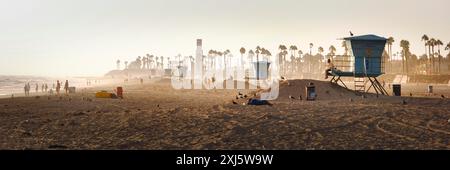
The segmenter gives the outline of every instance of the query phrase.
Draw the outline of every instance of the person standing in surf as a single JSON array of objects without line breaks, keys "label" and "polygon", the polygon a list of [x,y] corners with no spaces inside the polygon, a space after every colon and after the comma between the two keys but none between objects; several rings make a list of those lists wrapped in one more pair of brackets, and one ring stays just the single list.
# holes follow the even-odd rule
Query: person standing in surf
[{"label": "person standing in surf", "polygon": [[59,80],[57,80],[56,88],[56,92],[58,96],[60,91],[61,86],[61,82],[60,84]]},{"label": "person standing in surf", "polygon": [[64,86],[65,94],[67,95],[68,94],[69,86],[68,80],[66,80]]}]

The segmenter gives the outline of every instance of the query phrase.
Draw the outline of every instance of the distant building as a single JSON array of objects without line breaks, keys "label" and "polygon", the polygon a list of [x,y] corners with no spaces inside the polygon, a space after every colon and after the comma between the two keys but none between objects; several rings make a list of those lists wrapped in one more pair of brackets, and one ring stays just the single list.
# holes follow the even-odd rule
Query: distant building
[{"label": "distant building", "polygon": [[202,39],[197,39],[196,42],[196,47],[197,45],[195,60],[194,78],[194,88],[197,89],[201,89],[202,87],[203,68],[203,56],[202,43]]}]

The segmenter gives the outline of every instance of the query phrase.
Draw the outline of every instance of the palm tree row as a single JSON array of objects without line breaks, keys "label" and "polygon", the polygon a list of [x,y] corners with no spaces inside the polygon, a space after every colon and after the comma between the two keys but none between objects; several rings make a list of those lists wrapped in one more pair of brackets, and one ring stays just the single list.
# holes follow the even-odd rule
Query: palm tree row
[{"label": "palm tree row", "polygon": [[[426,53],[428,60],[429,58],[430,66],[429,71],[430,73],[434,73],[436,72],[439,74],[441,71],[441,62],[442,58],[440,50],[440,47],[444,45],[442,41],[438,39],[433,38],[429,38],[426,34],[424,34],[421,39],[424,43],[425,49],[425,55]],[[436,56],[438,59],[438,64],[436,68],[435,64],[435,60]],[[439,48],[437,53],[435,53],[435,47]],[[427,46],[428,48],[428,53],[427,50]]]},{"label": "palm tree row", "polygon": [[[324,63],[326,58],[330,59],[334,59],[337,50],[335,46],[331,45],[328,49],[329,53],[323,56],[324,48],[320,46],[317,48],[317,54],[313,56],[312,51],[314,44],[309,42],[309,53],[304,54],[296,45],[291,45],[287,46],[282,44],[278,45],[278,60],[280,68],[280,73],[287,74],[287,72],[292,72],[299,71],[300,67],[305,70],[306,69],[300,66],[304,63],[303,65],[307,67],[315,67],[307,64],[311,62]],[[411,53],[409,40],[400,40],[401,54],[401,72],[408,74],[416,69],[412,70],[411,68],[410,60],[428,61],[424,66],[427,73],[441,73],[441,64],[443,60],[441,53],[441,49],[444,45],[440,39],[430,38],[425,34],[420,38],[424,43],[424,56],[418,57]],[[164,57],[160,55],[160,57],[148,54],[147,54],[142,57],[138,56],[136,60],[131,62],[116,60],[117,69],[120,69],[120,64],[124,63],[126,69],[145,69],[164,68]],[[272,54],[265,48],[258,46],[254,49],[247,49],[243,47],[239,48],[240,58],[236,64],[242,69],[244,68],[244,56],[247,52],[247,61],[253,62],[253,58],[256,54],[256,63],[259,64],[260,57],[266,58]],[[213,50],[208,50],[208,56],[207,63],[214,68],[216,67],[216,61],[223,62],[224,69],[230,67],[232,57],[231,52],[229,49],[223,51]],[[386,48],[383,56],[384,61],[390,61],[389,71],[392,71],[392,65],[394,56],[392,49],[393,44],[395,41],[393,37],[388,37],[386,44]],[[343,55],[348,55],[349,50],[344,40],[341,44],[345,51]],[[450,56],[450,42],[445,46],[444,50],[448,51],[447,60]],[[287,56],[290,53],[290,60],[288,63]],[[319,64],[317,68],[321,68],[323,64]],[[310,68],[305,71],[311,71],[311,68]],[[193,58],[191,57],[191,62],[193,62]],[[218,57],[222,58],[217,61]],[[259,65],[257,67],[259,70]]]},{"label": "palm tree row", "polygon": [[[444,45],[442,41],[438,39],[428,37],[425,33],[421,38],[424,43],[424,55],[419,57],[411,53],[409,49],[410,45],[409,41],[405,40],[400,41],[401,52],[402,68],[402,73],[410,74],[411,69],[409,69],[410,63],[409,65],[409,60],[420,60],[425,67],[423,69],[424,72],[430,74],[441,74],[441,67],[443,59],[441,52],[441,46]],[[392,44],[394,40],[391,36],[387,41],[387,53],[392,60]],[[448,43],[444,50],[450,50],[450,43]],[[446,56],[450,58],[450,53]],[[415,71],[421,71],[416,69]],[[435,63],[437,59],[437,64]],[[421,61],[426,61],[425,63]],[[437,52],[435,51],[437,48]]]},{"label": "palm tree row", "polygon": [[[164,57],[162,56],[160,57],[148,54],[146,54],[146,55],[142,57],[140,56],[137,57],[136,60],[130,62],[126,61],[123,61],[124,67],[124,69],[147,69],[162,68],[164,65]],[[120,69],[121,61],[119,58],[116,62],[116,69]]]}]

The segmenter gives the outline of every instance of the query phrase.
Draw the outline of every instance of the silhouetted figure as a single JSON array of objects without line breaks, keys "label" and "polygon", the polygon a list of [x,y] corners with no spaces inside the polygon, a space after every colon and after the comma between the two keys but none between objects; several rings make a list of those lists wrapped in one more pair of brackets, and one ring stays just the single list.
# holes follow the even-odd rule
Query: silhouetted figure
[{"label": "silhouetted figure", "polygon": [[57,80],[56,88],[56,92],[58,96],[60,91],[61,86],[61,82],[60,84],[59,80]]},{"label": "silhouetted figure", "polygon": [[41,92],[44,92],[45,86],[45,84],[42,84],[41,87]]},{"label": "silhouetted figure", "polygon": [[68,94],[69,86],[68,80],[66,80],[64,86],[65,94],[67,95]]},{"label": "silhouetted figure", "polygon": [[27,83],[27,96],[29,96],[31,88],[31,87],[30,83]]},{"label": "silhouetted figure", "polygon": [[48,86],[46,82],[44,87],[45,91],[46,93],[48,90]]},{"label": "silhouetted figure", "polygon": [[328,72],[334,70],[335,69],[334,65],[329,58],[328,60],[327,58],[327,65],[328,65],[326,70],[325,71],[325,79],[329,78],[328,77]]},{"label": "silhouetted figure", "polygon": [[39,89],[39,87],[37,83],[36,82],[35,89],[36,94],[37,93]]},{"label": "silhouetted figure", "polygon": [[24,87],[24,90],[25,96],[29,96],[29,84],[26,83]]}]

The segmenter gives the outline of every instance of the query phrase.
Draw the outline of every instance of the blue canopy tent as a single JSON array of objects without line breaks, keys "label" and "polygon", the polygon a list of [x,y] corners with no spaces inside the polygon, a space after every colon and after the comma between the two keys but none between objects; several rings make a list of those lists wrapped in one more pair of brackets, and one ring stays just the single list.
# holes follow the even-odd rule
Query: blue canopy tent
[{"label": "blue canopy tent", "polygon": [[[376,93],[379,94],[388,95],[384,87],[380,84],[376,78],[377,77],[383,74],[384,62],[382,56],[385,46],[387,39],[376,35],[369,34],[369,35],[354,36],[350,37],[343,38],[347,47],[349,54],[347,57],[346,67],[351,69],[344,70],[338,69],[333,69],[326,74],[334,77],[331,80],[332,83],[336,83],[341,82],[346,89],[347,87],[341,79],[341,77],[354,77],[355,87],[355,91],[360,92],[367,92],[373,87]],[[366,82],[365,80],[366,76],[371,84],[367,90],[365,88]]]}]

